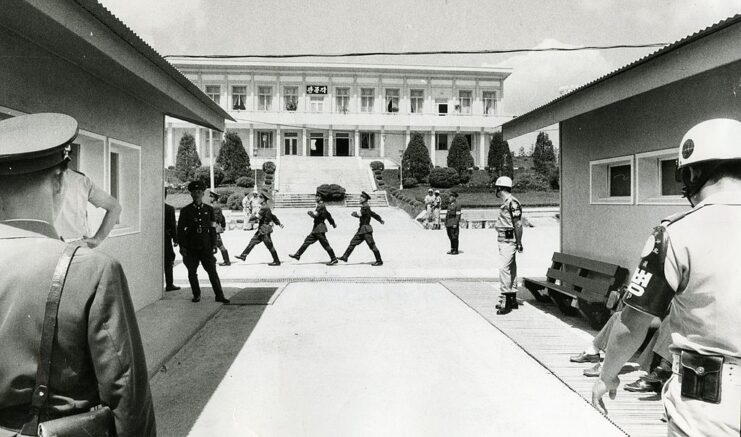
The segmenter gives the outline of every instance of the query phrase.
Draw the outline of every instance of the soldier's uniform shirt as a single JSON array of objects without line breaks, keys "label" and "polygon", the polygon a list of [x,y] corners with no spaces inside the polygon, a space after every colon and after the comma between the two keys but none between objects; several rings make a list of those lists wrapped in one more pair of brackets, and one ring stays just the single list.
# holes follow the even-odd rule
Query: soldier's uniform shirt
[{"label": "soldier's uniform shirt", "polygon": [[378,262],[380,259],[380,253],[375,243],[373,236],[373,229],[370,223],[372,218],[382,223],[382,218],[376,213],[372,211],[369,205],[366,203],[361,205],[359,219],[359,227],[356,233],[351,240],[343,256],[344,258],[348,258],[353,251],[355,247],[363,242],[365,242],[374,253]]},{"label": "soldier's uniform shirt", "polygon": [[[705,355],[723,355],[728,363],[741,364],[741,270],[738,265],[741,258],[741,192],[723,192],[709,196],[689,212],[669,219],[669,223],[657,228],[644,247],[641,261],[629,284],[624,304],[640,311],[660,317],[671,304],[667,318],[672,336],[671,351],[689,350]],[[670,420],[670,429],[677,434],[725,436],[730,435],[738,436],[741,417],[741,377],[728,378],[725,373],[722,378],[721,404],[714,404],[681,397],[676,374],[667,385],[664,400]]]},{"label": "soldier's uniform shirt", "polygon": [[202,203],[199,205],[192,203],[181,209],[177,230],[178,240],[181,247],[187,249],[210,249],[216,246],[215,217],[213,208],[209,205]]},{"label": "soldier's uniform shirt", "polygon": [[451,201],[448,206],[446,214],[445,223],[446,227],[458,227],[460,222],[460,214],[461,208],[458,206],[457,201]]},{"label": "soldier's uniform shirt", "polygon": [[500,289],[500,293],[509,293],[516,292],[517,274],[516,251],[517,251],[516,240],[514,233],[514,224],[516,220],[520,220],[522,216],[522,209],[519,201],[513,196],[509,196],[500,207],[495,226],[498,232],[499,269]]},{"label": "soldier's uniform shirt", "polygon": [[266,205],[261,207],[257,216],[258,230],[257,234],[265,236],[271,234],[273,230],[272,224],[280,225],[281,223],[277,216],[273,214],[271,209]]},{"label": "soldier's uniform shirt", "polygon": [[[50,382],[50,397],[46,409],[53,417],[81,413],[102,402],[112,408],[118,436],[154,436],[156,431],[146,363],[136,318],[125,275],[119,262],[100,252],[81,247],[72,260],[60,302],[57,332],[53,346]],[[19,429],[26,420],[34,387],[45,307],[54,269],[65,246],[50,224],[38,221],[8,221],[0,224],[0,265],[4,266],[0,279],[0,404],[0,427]]]},{"label": "soldier's uniform shirt", "polygon": [[500,207],[499,214],[495,223],[495,228],[498,230],[514,229],[514,221],[522,218],[522,210],[520,202],[513,196],[508,197]]},{"label": "soldier's uniform shirt", "polygon": [[328,229],[324,221],[328,221],[333,226],[335,226],[335,222],[331,214],[323,203],[317,205],[313,218],[313,225],[312,234],[319,234],[326,233]]},{"label": "soldier's uniform shirt", "polygon": [[370,223],[372,218],[380,222],[382,221],[381,217],[377,213],[373,212],[368,204],[366,204],[361,206],[360,210],[359,227],[357,234],[360,235],[368,234],[372,234],[373,229]]},{"label": "soldier's uniform shirt", "polygon": [[54,226],[58,234],[67,241],[76,240],[88,237],[92,237],[97,230],[90,229],[87,212],[89,203],[97,207],[102,207],[103,203],[109,196],[106,192],[97,187],[89,177],[73,170],[69,170],[64,173],[62,191],[64,195],[60,212],[55,221]]}]

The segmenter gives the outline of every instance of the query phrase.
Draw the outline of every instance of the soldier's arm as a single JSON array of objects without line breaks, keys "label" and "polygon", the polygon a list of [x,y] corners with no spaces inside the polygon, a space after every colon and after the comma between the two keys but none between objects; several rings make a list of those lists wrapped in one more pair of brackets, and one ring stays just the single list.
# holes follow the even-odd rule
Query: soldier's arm
[{"label": "soldier's arm", "polygon": [[336,227],[336,224],[330,212],[325,208],[324,211],[325,216],[328,222],[334,227]]},{"label": "soldier's arm", "polygon": [[177,224],[176,236],[178,244],[182,247],[183,240],[185,233],[185,229],[187,225],[189,217],[189,209],[184,207],[181,211]]},{"label": "soldier's arm", "polygon": [[369,208],[368,209],[368,214],[373,218],[379,222],[384,223],[383,219],[376,213]]},{"label": "soldier's arm", "polygon": [[208,229],[210,241],[211,246],[214,251],[217,246],[216,218],[214,210],[211,208],[209,211],[209,219],[208,217],[209,224]]},{"label": "soldier's arm", "polygon": [[89,309],[87,334],[89,349],[98,385],[98,390],[101,402],[110,407],[113,413],[117,435],[121,437],[132,436],[154,436],[156,432],[155,419],[144,353],[139,330],[125,275],[121,266],[117,261],[106,258],[106,264],[101,268],[98,284]]},{"label": "soldier's arm", "polygon": [[271,218],[272,222],[276,224],[277,225],[282,226],[280,221],[278,217],[274,214],[271,213]]},{"label": "soldier's arm", "polygon": [[510,213],[512,220],[513,225],[516,244],[519,250],[523,249],[522,248],[522,236],[523,232],[522,217],[522,210],[521,206],[518,201],[513,201],[510,205]]},{"label": "soldier's arm", "polygon": [[97,247],[109,234],[113,229],[118,221],[122,210],[121,206],[117,199],[99,188],[90,180],[90,188],[88,197],[88,201],[95,206],[103,209],[106,211],[100,226],[91,239],[87,239],[89,247]]}]

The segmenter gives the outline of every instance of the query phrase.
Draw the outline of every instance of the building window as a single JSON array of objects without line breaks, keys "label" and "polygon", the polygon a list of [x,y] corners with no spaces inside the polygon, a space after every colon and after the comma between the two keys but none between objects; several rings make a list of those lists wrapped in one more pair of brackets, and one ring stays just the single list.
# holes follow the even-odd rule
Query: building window
[{"label": "building window", "polygon": [[246,105],[247,87],[245,86],[232,86],[232,106],[233,110],[246,110]]},{"label": "building window", "polygon": [[400,93],[399,89],[386,89],[386,108],[387,112],[399,112],[399,97]]},{"label": "building window", "polygon": [[632,156],[628,156],[594,161],[590,162],[590,203],[595,204],[633,204],[633,165],[634,161]]},{"label": "building window", "polygon": [[258,147],[260,149],[273,149],[273,131],[257,131]]},{"label": "building window", "polygon": [[460,114],[471,114],[472,95],[472,91],[459,91],[459,96]]},{"label": "building window", "polygon": [[310,108],[310,112],[319,113],[323,112],[323,110],[324,96],[316,96],[312,95],[309,100]]},{"label": "building window", "polygon": [[220,86],[218,85],[206,85],[205,88],[205,92],[208,96],[210,98],[217,104],[220,104]]},{"label": "building window", "polygon": [[350,88],[336,88],[335,92],[336,98],[336,112],[343,113],[347,113],[349,110]]},{"label": "building window", "polygon": [[677,166],[675,148],[636,154],[636,195],[638,204],[683,205],[687,202],[682,198],[682,184],[676,180],[676,172]]},{"label": "building window", "polygon": [[139,146],[112,139],[109,141],[108,168],[108,191],[121,205],[122,211],[118,221],[111,234],[112,236],[140,232],[140,204],[141,194],[140,190],[141,172],[141,150]]},{"label": "building window", "polygon": [[436,99],[436,102],[438,110],[438,114],[442,116],[446,115],[448,112],[448,104],[447,99]]},{"label": "building window", "polygon": [[375,90],[372,88],[361,88],[361,112],[373,112],[374,107],[374,103],[375,97],[374,99]]},{"label": "building window", "polygon": [[484,115],[495,115],[496,107],[496,92],[492,91],[484,91],[482,96],[483,104],[483,111]]},{"label": "building window", "polygon": [[435,134],[436,140],[436,150],[440,150],[444,151],[448,150],[448,135],[443,133],[437,133]]},{"label": "building window", "polygon": [[205,158],[212,158],[211,151],[213,149],[213,156],[216,157],[218,156],[220,150],[222,137],[218,131],[212,131],[208,130],[210,131],[205,131],[206,138],[203,144],[205,145],[203,154],[201,155]]},{"label": "building window", "polygon": [[422,113],[424,106],[424,90],[417,89],[417,90],[410,90],[410,95],[411,113]]},{"label": "building window", "polygon": [[272,87],[268,86],[258,86],[258,110],[263,111],[270,111],[272,107]]},{"label": "building window", "polygon": [[372,132],[360,132],[360,145],[361,149],[375,149],[375,134]]},{"label": "building window", "polygon": [[284,90],[284,106],[286,111],[296,111],[298,104],[298,87],[294,86],[285,86],[283,90]]}]

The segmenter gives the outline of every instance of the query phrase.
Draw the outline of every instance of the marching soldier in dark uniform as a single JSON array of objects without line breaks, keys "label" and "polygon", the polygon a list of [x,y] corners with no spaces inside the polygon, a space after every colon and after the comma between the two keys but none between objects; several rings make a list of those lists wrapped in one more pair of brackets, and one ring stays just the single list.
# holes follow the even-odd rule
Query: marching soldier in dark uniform
[{"label": "marching soldier in dark uniform", "polygon": [[[218,206],[213,206],[216,226],[216,243],[217,247],[221,253],[224,262],[218,264],[221,266],[230,266],[231,264],[228,252],[220,235],[225,231],[227,225],[226,220],[221,208]],[[209,196],[211,197],[213,202],[217,202],[220,197],[219,193],[209,192]]]},{"label": "marching soldier in dark uniform", "polygon": [[[146,362],[136,317],[123,268],[117,260],[99,251],[63,243],[53,225],[63,199],[63,187],[69,148],[78,131],[77,122],[71,117],[61,114],[34,114],[15,117],[0,122],[0,255],[0,346],[0,435],[15,435],[23,428],[23,435],[37,435],[37,424],[55,419],[78,420],[74,417],[102,404],[110,407],[113,414],[114,435],[121,437],[151,437],[156,435],[155,419]],[[82,429],[74,429],[68,435],[86,435]],[[42,345],[42,337],[49,341]]]},{"label": "marching soldier in dark uniform", "polygon": [[269,198],[267,194],[263,192],[260,195],[263,200],[263,204],[260,210],[255,217],[249,219],[250,221],[258,223],[258,230],[254,235],[247,246],[240,255],[235,257],[244,261],[253,248],[258,244],[262,242],[270,252],[274,262],[267,264],[271,266],[280,266],[281,262],[273,245],[271,235],[273,231],[273,223],[283,228],[284,226],[277,217],[272,212],[268,204]]},{"label": "marching soldier in dark uniform", "polygon": [[365,241],[374,254],[376,261],[371,265],[380,267],[383,263],[380,252],[377,247],[373,238],[373,229],[370,223],[371,217],[383,224],[385,223],[379,215],[372,211],[368,202],[371,197],[365,192],[361,192],[361,203],[360,214],[353,212],[352,216],[360,219],[359,228],[349,245],[344,254],[337,259],[347,262],[350,255],[353,251],[355,247]]},{"label": "marching soldier in dark uniform", "polygon": [[741,309],[741,272],[739,265],[741,252],[741,122],[729,119],[715,119],[700,123],[689,130],[680,143],[677,168],[683,184],[683,192],[693,208],[689,211],[673,215],[656,227],[644,246],[638,266],[628,286],[624,301],[625,307],[612,328],[600,376],[592,390],[592,404],[604,413],[605,407],[601,397],[608,393],[614,400],[619,382],[618,374],[623,365],[641,345],[653,317],[660,317],[666,314],[672,342],[670,349],[673,355],[672,376],[664,387],[662,398],[668,421],[668,436],[690,436],[737,437],[741,434],[741,325],[738,320]]},{"label": "marching soldier in dark uniform", "polygon": [[[177,226],[174,207],[166,203],[165,204],[165,218],[164,241],[164,251],[165,255],[164,266],[165,279],[166,284],[165,291],[173,291],[180,290],[180,287],[175,286],[173,280],[173,270],[175,258],[175,253],[173,249],[173,244],[177,245]],[[165,189],[165,199],[167,196],[167,192]]]},{"label": "marching soldier in dark uniform", "polygon": [[449,194],[449,198],[450,198],[445,220],[447,233],[451,246],[451,250],[446,254],[455,255],[459,254],[459,235],[460,229],[461,209],[457,203],[458,193],[452,190]]},{"label": "marching soldier in dark uniform", "polygon": [[193,302],[200,302],[201,292],[198,281],[197,269],[200,262],[207,273],[216,298],[216,302],[229,303],[223,293],[219,277],[216,268],[216,260],[214,256],[217,250],[216,227],[213,207],[202,202],[205,186],[199,181],[194,181],[187,185],[194,202],[181,209],[177,230],[177,234],[183,261],[188,271],[188,277],[193,295]]},{"label": "marching soldier in dark uniform", "polygon": [[327,209],[320,194],[316,193],[316,201],[317,205],[315,211],[308,211],[307,214],[313,218],[313,227],[312,231],[306,238],[302,245],[295,254],[288,255],[292,258],[299,260],[301,256],[309,246],[318,241],[330,257],[330,262],[326,265],[334,265],[338,263],[336,256],[326,237],[327,227],[324,220],[329,222],[333,228],[337,228],[335,222],[332,216]]}]

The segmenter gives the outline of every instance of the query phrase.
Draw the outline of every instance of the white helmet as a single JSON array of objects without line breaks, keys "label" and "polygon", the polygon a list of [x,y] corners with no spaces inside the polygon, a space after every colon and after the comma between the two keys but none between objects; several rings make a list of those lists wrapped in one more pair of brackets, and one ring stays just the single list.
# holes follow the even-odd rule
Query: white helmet
[{"label": "white helmet", "polygon": [[512,179],[506,176],[501,176],[495,181],[495,186],[499,187],[503,187],[512,188],[513,184],[513,183]]},{"label": "white helmet", "polygon": [[679,147],[678,158],[678,169],[701,162],[715,160],[741,160],[741,121],[724,118],[719,118],[701,122],[690,129],[683,137]]}]

